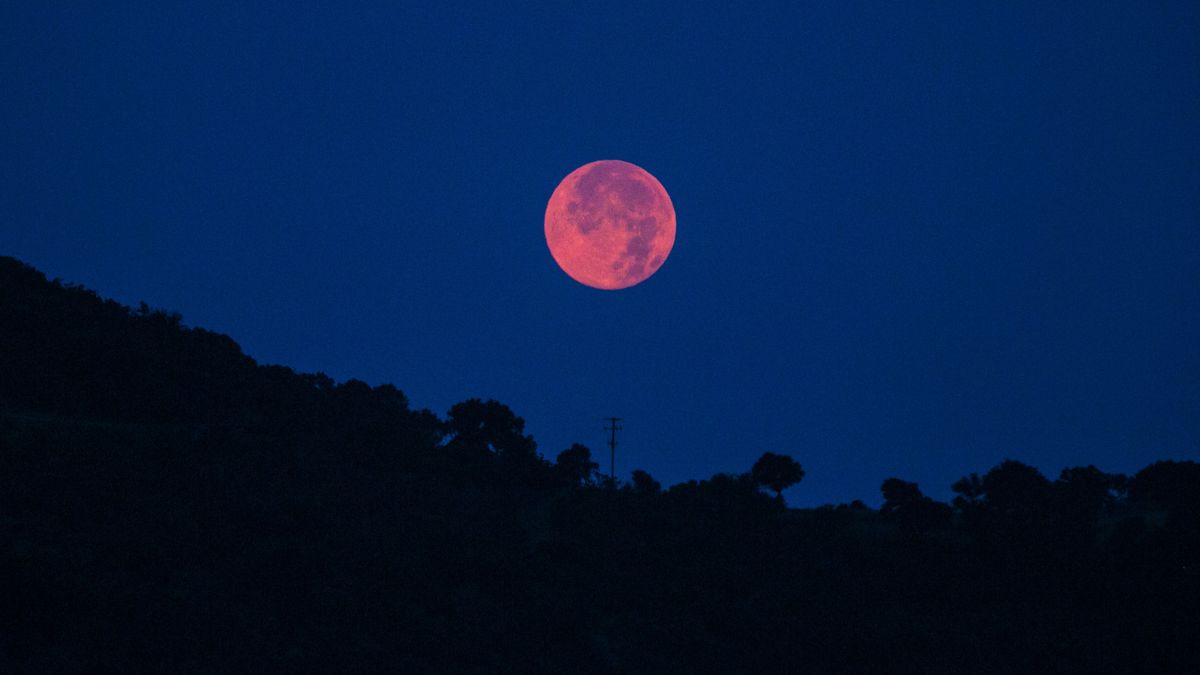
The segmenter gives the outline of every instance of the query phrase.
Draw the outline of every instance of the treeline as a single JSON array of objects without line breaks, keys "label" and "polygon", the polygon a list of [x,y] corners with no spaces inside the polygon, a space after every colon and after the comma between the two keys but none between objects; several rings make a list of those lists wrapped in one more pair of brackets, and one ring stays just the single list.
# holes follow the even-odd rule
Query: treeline
[{"label": "treeline", "polygon": [[626,483],[606,479],[582,444],[543,457],[520,417],[502,403],[472,399],[456,404],[443,416],[412,408],[400,390],[255,364],[227,337],[183,325],[178,315],[146,308],[129,309],[79,287],[57,283],[13,259],[0,262],[0,672],[418,671],[635,672],[1197,672],[1200,664],[1195,637],[1200,586],[1200,467],[1191,462],[1158,462],[1128,477],[1077,466],[1052,479],[1014,460],[956,482],[952,505],[931,500],[916,484],[892,477],[881,484],[883,507],[876,512],[860,502],[805,510],[787,510],[779,494],[807,477],[795,458],[769,452],[744,471],[666,487],[641,470]]}]

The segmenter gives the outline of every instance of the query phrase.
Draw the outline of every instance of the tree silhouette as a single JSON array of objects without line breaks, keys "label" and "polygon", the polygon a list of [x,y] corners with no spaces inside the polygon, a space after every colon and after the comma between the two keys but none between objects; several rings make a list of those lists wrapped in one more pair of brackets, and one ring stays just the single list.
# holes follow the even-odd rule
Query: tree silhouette
[{"label": "tree silhouette", "polygon": [[556,459],[555,468],[558,475],[569,484],[577,486],[590,484],[594,482],[595,474],[599,467],[597,463],[592,461],[590,448],[576,442],[569,448],[559,453]]},{"label": "tree silhouette", "polygon": [[1123,492],[1128,480],[1124,475],[1104,473],[1094,466],[1090,465],[1084,467],[1064,468],[1053,486],[1061,509],[1066,509],[1078,514],[1092,524],[1103,512],[1112,510]]},{"label": "tree silhouette", "polygon": [[986,473],[981,482],[987,510],[991,513],[1011,518],[1026,519],[1046,512],[1051,494],[1051,483],[1036,468],[1014,460],[1006,460]]},{"label": "tree silhouette", "polygon": [[891,514],[924,498],[924,496],[920,490],[917,483],[904,481],[897,478],[890,478],[885,480],[881,486],[881,492],[885,500],[880,510],[885,514]]},{"label": "tree silhouette", "polygon": [[532,437],[524,434],[524,420],[514,414],[509,407],[495,400],[482,401],[476,397],[456,404],[449,410],[445,426],[447,434],[450,438],[446,447],[456,450],[510,457],[530,457],[536,455],[536,445]]},{"label": "tree silhouette", "polygon": [[894,519],[905,534],[911,536],[920,536],[932,530],[947,528],[951,523],[952,511],[948,505],[935,501],[922,493],[917,483],[904,481],[897,478],[888,478],[881,486],[881,491],[885,501],[880,510],[881,514],[886,518]]},{"label": "tree silhouette", "polygon": [[661,484],[645,471],[638,469],[633,471],[631,476],[632,484],[632,489],[635,493],[647,495],[657,494],[661,492]]},{"label": "tree silhouette", "polygon": [[978,506],[984,494],[984,490],[981,479],[977,473],[971,473],[952,484],[951,488],[956,494],[951,503],[963,513],[971,511]]},{"label": "tree silhouette", "polygon": [[1200,514],[1200,464],[1193,461],[1178,461],[1168,460],[1156,462],[1140,470],[1128,482],[1128,499],[1136,505],[1148,506],[1173,511],[1188,511]]},{"label": "tree silhouette", "polygon": [[1053,485],[1051,524],[1053,532],[1054,553],[1060,566],[1077,565],[1095,553],[1096,541],[1095,530],[1102,513],[1113,513],[1125,481],[1125,476],[1107,474],[1090,465],[1085,467],[1064,468]]},{"label": "tree silhouette", "polygon": [[754,464],[751,471],[751,476],[755,483],[773,490],[780,499],[782,490],[798,483],[804,478],[805,472],[799,463],[789,456],[766,452]]}]

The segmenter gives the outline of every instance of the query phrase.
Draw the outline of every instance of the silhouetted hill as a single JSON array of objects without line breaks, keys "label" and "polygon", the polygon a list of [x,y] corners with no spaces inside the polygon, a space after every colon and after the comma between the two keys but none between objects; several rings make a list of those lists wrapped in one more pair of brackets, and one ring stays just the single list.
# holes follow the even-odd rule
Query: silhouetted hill
[{"label": "silhouetted hill", "polygon": [[400,390],[256,364],[229,337],[183,325],[180,316],[147,308],[132,310],[85,289],[53,281],[10,257],[0,262],[0,672],[456,671],[589,672],[1196,672],[1200,556],[1200,467],[1190,462],[1157,462],[1130,478],[1074,466],[1054,480],[1012,460],[956,483],[954,506],[933,501],[910,481],[880,477],[885,504],[879,512],[857,504],[788,511],[774,492],[795,481],[817,480],[786,456],[769,454],[745,471],[663,488],[643,471],[619,486],[598,476],[588,448],[575,444],[547,462],[515,412],[495,401],[463,400],[442,417],[412,408]]},{"label": "silhouetted hill", "polygon": [[282,366],[259,366],[229,337],[203,329],[183,327],[180,315],[142,306],[135,311],[78,286],[49,281],[39,272],[11,258],[0,258],[0,339],[6,348],[0,355],[0,368],[6,375],[0,383],[0,397],[9,402],[48,412],[126,422],[169,422],[232,426],[257,429],[324,430],[333,425],[358,428],[386,423],[402,427],[430,426],[433,416],[410,411],[404,394],[387,385],[372,389],[354,380],[338,386],[324,374],[300,375]]}]

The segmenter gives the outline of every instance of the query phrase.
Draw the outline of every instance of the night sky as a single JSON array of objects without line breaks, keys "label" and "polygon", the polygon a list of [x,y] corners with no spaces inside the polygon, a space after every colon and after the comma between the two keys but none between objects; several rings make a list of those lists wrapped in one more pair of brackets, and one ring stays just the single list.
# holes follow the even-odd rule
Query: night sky
[{"label": "night sky", "polygon": [[[748,468],[764,450],[793,455],[809,474],[787,497],[794,506],[877,498],[882,479],[900,475],[941,499],[954,479],[1014,457],[1055,476],[1067,464],[1129,472],[1157,459],[1200,458],[1200,3],[1188,2],[988,3],[728,3],[728,9],[696,13],[697,3],[558,3],[524,11],[496,1],[447,9],[444,3],[229,3],[11,3],[0,6],[0,252],[116,299],[179,311],[188,323],[229,334],[259,361],[399,386],[416,405],[439,412],[469,397],[495,398],[513,407],[550,459],[575,440],[604,451],[603,416],[624,417],[617,473],[643,467],[666,484]],[[643,166],[668,189],[679,219],[675,249],[655,277],[628,290],[605,292],[574,283],[551,259],[542,231],[546,201],[561,178],[583,163],[616,158]]]}]

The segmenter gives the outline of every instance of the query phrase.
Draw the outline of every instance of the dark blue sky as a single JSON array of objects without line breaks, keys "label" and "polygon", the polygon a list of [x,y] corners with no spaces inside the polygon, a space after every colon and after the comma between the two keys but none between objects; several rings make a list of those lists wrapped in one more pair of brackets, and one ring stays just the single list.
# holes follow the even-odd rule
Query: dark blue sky
[{"label": "dark blue sky", "polygon": [[[115,298],[181,311],[187,322],[228,333],[258,360],[400,386],[415,404],[441,412],[465,397],[493,397],[514,407],[549,458],[575,440],[603,448],[602,415],[626,417],[617,469],[644,468],[667,483],[746,469],[764,450],[793,454],[809,472],[788,499],[798,505],[877,498],[880,481],[899,474],[943,499],[953,479],[1012,456],[1051,474],[1076,463],[1129,472],[1157,458],[1198,458],[1200,442],[1200,5],[1194,2],[838,3],[729,4],[729,9],[696,13],[697,3],[559,3],[523,11],[495,2],[449,9],[442,3],[234,3],[220,10],[208,3],[5,3],[0,10],[0,251]],[[609,158],[634,162],[654,174],[670,193],[679,217],[675,251],[655,277],[629,290],[605,293],[576,284],[556,267],[543,240],[544,203],[561,177],[585,162]]]}]

